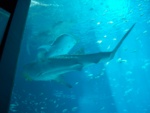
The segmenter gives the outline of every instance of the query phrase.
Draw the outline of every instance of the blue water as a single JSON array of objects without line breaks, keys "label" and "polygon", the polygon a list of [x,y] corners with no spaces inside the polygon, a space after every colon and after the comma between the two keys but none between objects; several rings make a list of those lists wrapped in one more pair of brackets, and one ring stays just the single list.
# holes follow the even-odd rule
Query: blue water
[{"label": "blue water", "polygon": [[[32,0],[27,20],[18,62],[18,67],[16,71],[16,75],[10,108],[10,113],[87,113],[150,113],[150,55],[149,51],[150,35],[150,19],[149,15],[150,9],[150,0],[120,0],[116,1],[112,0],[59,0]],[[77,38],[78,44],[72,51],[79,49],[84,50],[84,54],[95,53],[101,51],[111,51],[125,33],[134,23],[136,23],[135,27],[121,46],[112,60],[92,65],[83,69],[82,72],[75,72],[66,75],[64,79],[74,86],[70,89],[56,82],[44,81],[26,81],[22,74],[22,68],[25,64],[35,60],[37,60],[37,48],[42,45],[47,44],[51,44],[52,41],[60,35],[65,33],[73,36]]]}]

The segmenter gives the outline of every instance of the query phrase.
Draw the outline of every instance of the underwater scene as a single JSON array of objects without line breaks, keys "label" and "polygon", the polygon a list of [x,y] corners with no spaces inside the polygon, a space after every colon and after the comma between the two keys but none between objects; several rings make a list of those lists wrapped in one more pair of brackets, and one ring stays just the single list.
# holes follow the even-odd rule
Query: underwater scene
[{"label": "underwater scene", "polygon": [[150,54],[149,50],[150,38],[150,15],[149,17],[150,9],[150,0],[69,0],[31,0],[30,6],[27,19],[20,51],[12,95],[11,100],[9,113],[150,113]]}]

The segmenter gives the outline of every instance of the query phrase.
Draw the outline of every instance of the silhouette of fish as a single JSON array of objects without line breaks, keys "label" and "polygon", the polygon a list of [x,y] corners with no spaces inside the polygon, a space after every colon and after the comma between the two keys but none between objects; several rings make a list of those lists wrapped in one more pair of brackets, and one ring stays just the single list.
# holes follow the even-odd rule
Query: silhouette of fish
[{"label": "silhouette of fish", "polygon": [[94,63],[98,63],[104,60],[109,60],[113,59],[114,56],[117,51],[125,39],[129,34],[135,25],[134,23],[131,27],[125,34],[115,48],[110,52],[101,52],[92,54],[74,55],[63,55],[53,56],[48,58],[41,61],[38,61],[30,63],[24,66],[24,74],[29,78],[32,80],[39,81],[48,81],[53,80],[61,83],[65,85],[70,88],[72,87],[72,86],[62,79],[61,75],[63,75],[69,72],[76,71],[81,71],[83,67],[87,66]]}]

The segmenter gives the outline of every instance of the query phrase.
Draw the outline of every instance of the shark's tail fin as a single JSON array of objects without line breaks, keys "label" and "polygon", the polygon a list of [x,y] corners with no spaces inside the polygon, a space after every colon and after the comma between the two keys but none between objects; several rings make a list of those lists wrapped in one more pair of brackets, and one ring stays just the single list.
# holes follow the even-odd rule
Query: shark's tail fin
[{"label": "shark's tail fin", "polygon": [[131,31],[135,25],[134,23],[128,31],[127,31],[118,44],[111,53],[111,60],[113,58],[116,52],[119,48],[123,42],[124,40],[128,35]]}]

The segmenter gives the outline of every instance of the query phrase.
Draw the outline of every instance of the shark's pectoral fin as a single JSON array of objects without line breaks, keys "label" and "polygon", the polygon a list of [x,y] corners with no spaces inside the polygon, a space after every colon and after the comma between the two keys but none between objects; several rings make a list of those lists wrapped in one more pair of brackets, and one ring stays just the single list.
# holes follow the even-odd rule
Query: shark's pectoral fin
[{"label": "shark's pectoral fin", "polygon": [[72,85],[66,82],[61,83],[63,84],[69,88],[72,88]]},{"label": "shark's pectoral fin", "polygon": [[65,81],[62,76],[60,76],[56,79],[56,83],[57,82],[64,85],[69,88],[72,88],[72,85]]}]

